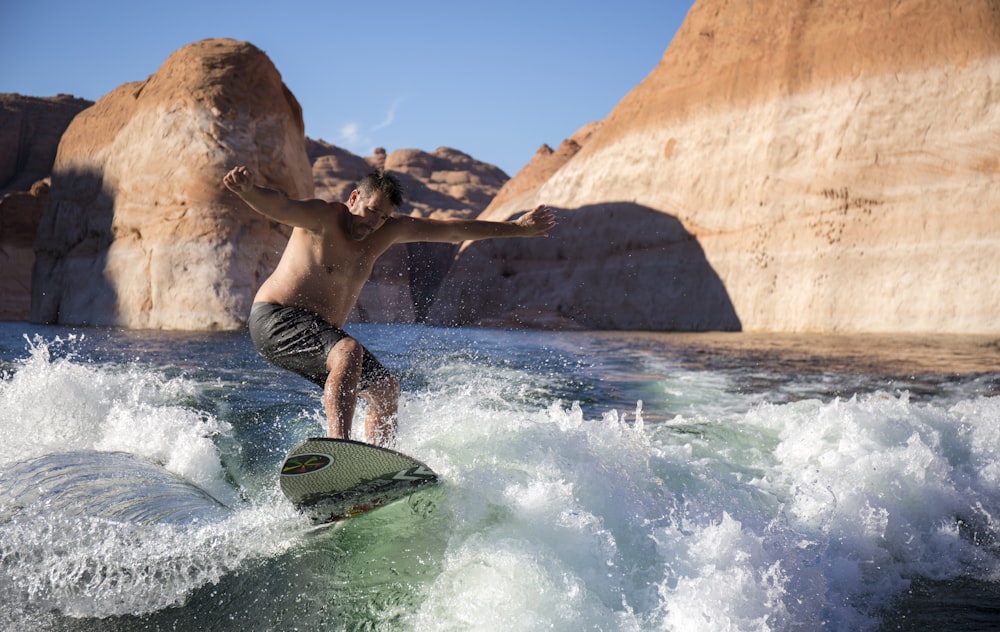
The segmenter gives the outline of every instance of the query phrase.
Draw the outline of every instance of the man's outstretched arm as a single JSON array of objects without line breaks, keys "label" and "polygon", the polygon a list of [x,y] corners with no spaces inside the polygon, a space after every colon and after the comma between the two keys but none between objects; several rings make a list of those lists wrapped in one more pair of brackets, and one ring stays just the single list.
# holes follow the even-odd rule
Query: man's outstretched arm
[{"label": "man's outstretched arm", "polygon": [[297,226],[310,230],[320,230],[322,213],[326,210],[327,203],[322,200],[292,200],[279,191],[255,184],[253,175],[245,166],[237,166],[223,177],[224,185],[235,193],[257,212],[275,221],[293,226]]},{"label": "man's outstretched arm", "polygon": [[554,215],[551,209],[544,205],[540,205],[515,220],[502,221],[469,220],[455,219],[437,220],[404,216],[392,218],[400,232],[396,242],[418,242],[416,241],[459,243],[465,241],[511,237],[526,237],[547,236],[548,231],[556,225]]}]

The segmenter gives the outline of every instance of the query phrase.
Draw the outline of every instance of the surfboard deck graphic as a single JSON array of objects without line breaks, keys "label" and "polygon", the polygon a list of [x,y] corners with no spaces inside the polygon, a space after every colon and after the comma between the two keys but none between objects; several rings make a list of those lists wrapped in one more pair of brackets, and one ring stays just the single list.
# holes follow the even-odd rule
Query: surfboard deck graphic
[{"label": "surfboard deck graphic", "polygon": [[427,485],[437,482],[437,475],[426,465],[400,452],[356,441],[325,438],[309,438],[290,450],[282,465],[279,480],[281,490],[297,509],[306,514],[316,524],[339,521],[371,510],[409,495]]}]

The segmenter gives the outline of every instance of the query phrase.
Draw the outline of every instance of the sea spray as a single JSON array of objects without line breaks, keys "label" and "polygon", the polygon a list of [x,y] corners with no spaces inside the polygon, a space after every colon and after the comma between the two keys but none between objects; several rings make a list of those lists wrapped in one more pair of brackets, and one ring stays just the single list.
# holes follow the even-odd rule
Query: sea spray
[{"label": "sea spray", "polygon": [[[38,338],[29,341],[28,354],[0,383],[0,484],[12,465],[37,456],[75,451],[123,452],[149,459],[239,510],[223,522],[210,524],[134,524],[92,516],[61,513],[42,504],[20,508],[0,526],[0,580],[4,593],[33,613],[53,610],[75,617],[96,617],[156,611],[181,602],[194,590],[240,568],[250,560],[270,557],[295,543],[295,530],[280,529],[273,508],[254,508],[239,504],[237,493],[225,479],[213,438],[229,431],[229,424],[182,404],[197,394],[198,384],[181,377],[168,378],[134,364],[97,365],[82,360],[74,348],[81,340],[74,337],[47,342]],[[283,519],[297,519],[285,508]]]},{"label": "sea spray", "polygon": [[[642,536],[644,505],[656,502],[657,482],[641,480],[645,437],[612,413],[599,420],[586,420],[579,405],[554,404],[544,410],[527,407],[517,414],[499,413],[490,405],[481,410],[474,402],[460,412],[475,434],[436,434],[437,441],[449,443],[446,471],[450,471],[447,510],[454,517],[443,567],[413,619],[414,629],[578,629],[592,626],[616,629],[640,629],[628,600],[647,601],[651,596],[637,593],[646,582],[645,553],[652,552],[651,543]],[[492,402],[492,397],[480,391],[480,402]]]},{"label": "sea spray", "polygon": [[186,405],[198,393],[199,385],[185,377],[168,377],[134,363],[101,365],[84,361],[75,349],[83,343],[81,336],[47,342],[38,337],[29,341],[28,354],[0,384],[0,465],[50,453],[76,450],[121,451],[145,457],[200,486],[224,503],[235,502],[236,495],[227,482],[213,438],[231,432],[229,423]]},{"label": "sea spray", "polygon": [[[997,541],[996,524],[991,520],[1000,499],[995,487],[981,485],[973,475],[976,440],[963,427],[959,410],[911,403],[905,393],[895,397],[879,391],[871,395],[826,403],[814,400],[754,407],[740,419],[720,421],[693,440],[690,427],[674,441],[663,428],[657,435],[663,442],[701,443],[702,464],[692,463],[691,474],[701,468],[705,475],[688,477],[684,496],[689,506],[677,520],[654,531],[663,558],[672,570],[662,587],[662,617],[667,629],[785,629],[789,627],[833,625],[834,629],[876,629],[882,616],[914,578],[995,577],[999,567],[996,550],[982,544]],[[758,450],[733,450],[733,435],[742,430],[760,438]],[[995,407],[995,400],[980,400],[975,418]],[[759,473],[749,479],[747,468]]]},{"label": "sea spray", "polygon": [[[219,522],[207,524],[169,524],[137,525],[84,516],[71,517],[24,515],[0,526],[0,537],[3,543],[0,552],[0,585],[10,601],[35,614],[53,611],[76,618],[103,618],[120,615],[143,615],[181,604],[196,590],[219,581],[224,576],[281,553],[297,544],[303,531],[285,528],[273,508],[244,509]],[[285,516],[289,524],[295,524],[294,516]]]}]

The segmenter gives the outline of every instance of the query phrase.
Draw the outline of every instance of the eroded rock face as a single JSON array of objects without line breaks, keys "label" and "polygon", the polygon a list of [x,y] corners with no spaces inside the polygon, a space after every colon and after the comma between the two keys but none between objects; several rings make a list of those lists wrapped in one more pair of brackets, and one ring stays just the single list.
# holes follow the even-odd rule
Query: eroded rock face
[{"label": "eroded rock face", "polygon": [[188,45],[175,52],[145,81],[124,84],[78,115],[63,135],[53,170],[49,203],[37,235],[31,318],[40,322],[176,329],[233,329],[242,325],[259,282],[274,268],[288,234],[251,210],[221,184],[222,176],[235,164],[247,164],[263,183],[298,197],[312,196],[314,186],[306,152],[301,108],[266,55],[248,43],[216,38]]},{"label": "eroded rock face", "polygon": [[48,199],[49,179],[61,136],[74,117],[94,102],[63,94],[52,97],[34,97],[15,94],[0,94],[0,271],[0,320],[28,320],[30,313],[31,276],[35,259],[33,246],[35,234]]},{"label": "eroded rock face", "polygon": [[[578,150],[541,182],[524,182],[518,173],[485,214],[501,220],[543,201],[559,209],[560,224],[543,247],[517,240],[473,244],[463,250],[432,311],[432,321],[615,326],[649,329],[738,328],[761,331],[1000,333],[1000,286],[995,280],[1000,251],[1000,164],[996,149],[1000,126],[1000,6],[996,0],[893,3],[879,8],[856,0],[751,2],[747,0],[699,0],[653,73],[624,98]],[[644,245],[600,261],[634,234],[642,234]],[[528,165],[524,177],[541,169]]]},{"label": "eroded rock face", "polygon": [[94,102],[63,94],[52,97],[38,97],[15,94],[0,94],[0,195],[29,191],[33,184],[49,176],[55,159],[60,138],[74,117],[81,111],[91,106]]},{"label": "eroded rock face", "polygon": [[35,183],[29,191],[9,193],[0,198],[0,280],[0,320],[22,321],[30,317],[30,300],[31,274],[35,259],[34,242],[36,232],[47,203],[50,181],[46,178]]},{"label": "eroded rock face", "polygon": [[404,187],[408,189],[408,202],[414,211],[423,217],[474,218],[482,212],[509,178],[503,171],[492,165],[481,162],[458,150],[446,147],[440,147],[432,152],[412,149],[395,150],[386,156],[384,166],[388,170],[401,174]]}]

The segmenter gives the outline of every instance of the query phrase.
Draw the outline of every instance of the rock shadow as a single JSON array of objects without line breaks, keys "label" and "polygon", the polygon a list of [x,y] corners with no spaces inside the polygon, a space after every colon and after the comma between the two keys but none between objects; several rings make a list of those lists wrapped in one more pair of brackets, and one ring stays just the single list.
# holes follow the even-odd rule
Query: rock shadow
[{"label": "rock shadow", "polygon": [[107,190],[100,174],[89,171],[65,171],[53,173],[48,202],[35,235],[35,260],[32,276],[30,321],[35,323],[73,325],[115,325],[118,293],[105,274],[109,248],[113,240],[114,197]]},{"label": "rock shadow", "polygon": [[409,275],[409,289],[413,304],[415,322],[422,323],[427,322],[434,298],[453,263],[458,249],[457,244],[417,242],[406,244]]},{"label": "rock shadow", "polygon": [[437,294],[427,319],[431,324],[448,325],[488,324],[569,327],[592,329],[682,331],[740,331],[742,325],[723,282],[712,267],[696,238],[674,216],[630,202],[612,202],[571,209],[555,209],[558,224],[548,238],[491,240],[473,243],[462,252]]}]

